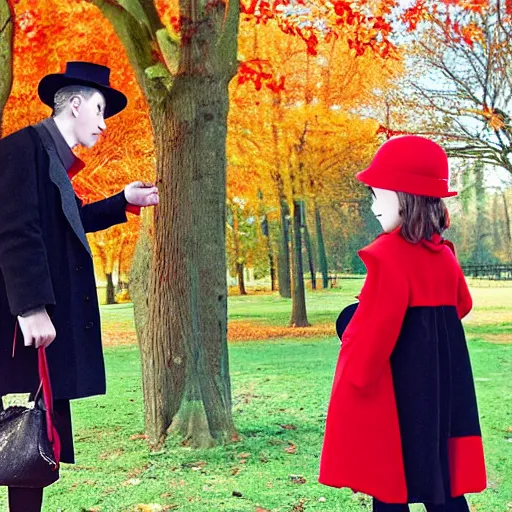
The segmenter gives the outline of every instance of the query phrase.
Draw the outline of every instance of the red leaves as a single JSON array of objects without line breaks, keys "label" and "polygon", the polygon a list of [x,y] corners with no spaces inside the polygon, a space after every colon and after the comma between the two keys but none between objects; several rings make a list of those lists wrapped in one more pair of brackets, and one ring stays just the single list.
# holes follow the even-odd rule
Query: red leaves
[{"label": "red leaves", "polygon": [[[490,8],[489,0],[443,0],[438,4],[429,3],[425,0],[416,0],[414,4],[403,13],[400,20],[406,25],[409,32],[415,30],[421,21],[430,21],[444,27],[445,38],[452,41],[457,44],[465,44],[471,47],[477,42],[484,43],[484,35],[483,31],[472,18],[467,16],[473,13],[481,13]],[[512,0],[507,0],[507,4],[512,8]],[[444,4],[445,10],[436,8]]]},{"label": "red leaves", "polygon": [[453,5],[451,6],[456,6],[468,11],[477,12],[481,12],[485,9],[489,7],[489,0],[442,0],[448,6]]},{"label": "red leaves", "polygon": [[388,38],[391,32],[391,26],[383,16],[390,14],[391,10],[396,4],[396,0],[382,0],[375,12],[369,7],[368,2],[356,2],[348,0],[336,0],[332,3],[311,1],[301,1],[291,2],[287,0],[276,0],[272,2],[265,0],[247,0],[241,4],[241,12],[247,16],[246,20],[255,19],[256,23],[266,23],[270,20],[275,20],[279,27],[284,33],[297,36],[305,42],[307,54],[314,56],[318,54],[317,48],[321,39],[328,42],[333,38],[345,37],[349,42],[356,55],[363,55],[367,48],[382,57],[388,56],[393,46]]},{"label": "red leaves", "polygon": [[278,80],[274,77],[268,61],[259,59],[253,59],[253,60],[242,62],[239,67],[238,72],[238,84],[243,84],[247,82],[252,82],[257,90],[260,91],[263,85],[275,93],[277,93],[284,90],[285,77],[281,76]]}]

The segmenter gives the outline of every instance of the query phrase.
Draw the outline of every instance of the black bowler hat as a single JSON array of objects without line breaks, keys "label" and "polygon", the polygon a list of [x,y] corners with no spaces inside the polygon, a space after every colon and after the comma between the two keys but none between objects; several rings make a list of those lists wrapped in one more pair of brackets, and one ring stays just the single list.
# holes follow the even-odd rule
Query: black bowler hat
[{"label": "black bowler hat", "polygon": [[106,103],[105,114],[105,119],[113,116],[122,111],[127,105],[127,98],[123,93],[110,87],[109,76],[110,78],[110,69],[105,66],[93,63],[76,61],[76,62],[67,62],[65,74],[51,74],[44,77],[40,82],[38,88],[38,94],[43,103],[53,108],[55,95],[57,91],[66,86],[79,85],[87,86],[95,89],[99,91],[104,95]]}]

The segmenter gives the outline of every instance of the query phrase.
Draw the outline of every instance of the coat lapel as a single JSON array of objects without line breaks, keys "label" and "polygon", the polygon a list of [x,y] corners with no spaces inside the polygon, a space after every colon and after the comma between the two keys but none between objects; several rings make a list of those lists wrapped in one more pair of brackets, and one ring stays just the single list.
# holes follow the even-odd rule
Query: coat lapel
[{"label": "coat lapel", "polygon": [[57,187],[60,193],[62,210],[71,227],[91,257],[92,253],[82,224],[74,190],[66,171],[57,154],[52,140],[50,135],[44,127],[40,125],[35,125],[34,127],[40,137],[49,156],[49,176],[51,180]]}]

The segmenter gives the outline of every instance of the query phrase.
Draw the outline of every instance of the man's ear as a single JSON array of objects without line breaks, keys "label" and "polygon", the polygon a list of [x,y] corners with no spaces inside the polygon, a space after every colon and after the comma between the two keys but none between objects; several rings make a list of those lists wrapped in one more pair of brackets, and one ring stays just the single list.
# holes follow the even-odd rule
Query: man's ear
[{"label": "man's ear", "polygon": [[82,103],[82,99],[80,96],[76,95],[70,99],[71,110],[72,114],[76,119],[79,115],[79,113],[80,107]]}]

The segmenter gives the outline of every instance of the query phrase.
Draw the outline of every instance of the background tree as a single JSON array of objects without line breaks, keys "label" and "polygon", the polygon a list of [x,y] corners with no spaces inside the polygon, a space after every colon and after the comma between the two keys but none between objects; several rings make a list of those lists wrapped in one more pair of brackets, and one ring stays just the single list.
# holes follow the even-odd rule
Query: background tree
[{"label": "background tree", "polygon": [[422,118],[425,122],[419,132],[439,137],[446,142],[450,155],[474,159],[500,167],[512,174],[511,147],[512,138],[511,109],[512,88],[511,69],[511,18],[510,7],[507,2],[466,2],[462,0],[451,1],[425,2],[418,0],[404,13],[403,19],[412,33],[410,66],[416,70],[409,74],[408,86],[409,104],[423,113]]}]

